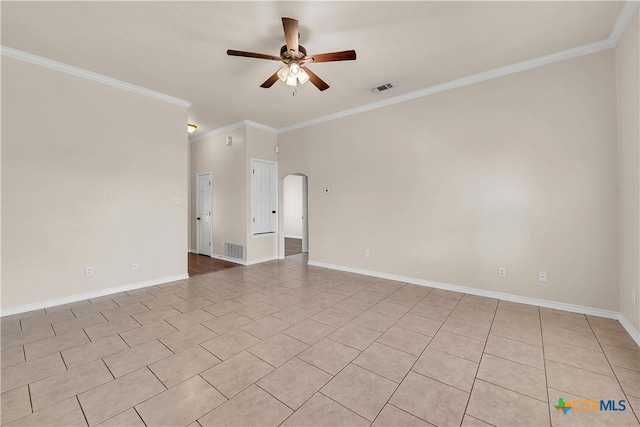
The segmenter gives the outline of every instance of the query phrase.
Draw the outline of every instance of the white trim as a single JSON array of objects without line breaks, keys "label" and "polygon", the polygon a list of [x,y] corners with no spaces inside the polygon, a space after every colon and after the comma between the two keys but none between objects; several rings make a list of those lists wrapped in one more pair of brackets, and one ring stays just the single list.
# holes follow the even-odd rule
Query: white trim
[{"label": "white trim", "polygon": [[639,4],[638,0],[631,0],[625,2],[621,11],[608,38],[608,42],[610,43],[611,47],[615,47],[623,34],[627,26],[634,14]]},{"label": "white trim", "polygon": [[561,61],[597,52],[611,48],[609,40],[604,40],[527,60],[465,77],[389,98],[376,102],[341,111],[277,129],[279,134],[350,116],[400,103],[465,86],[520,72]]},{"label": "white trim", "polygon": [[260,123],[248,120],[244,120],[244,122],[247,127],[251,127],[257,129],[273,133],[277,133],[277,129]]},{"label": "white trim", "polygon": [[640,0],[627,0],[624,5],[607,39],[598,41],[561,51],[472,75],[451,81],[407,93],[376,102],[363,105],[279,128],[273,128],[260,123],[247,120],[243,120],[221,128],[216,129],[194,138],[189,142],[197,142],[205,138],[221,134],[245,126],[261,129],[278,134],[287,132],[342,118],[372,110],[461,87],[524,71],[615,47],[638,6]]},{"label": "white trim", "polygon": [[0,317],[51,307],[99,297],[133,290],[151,286],[163,284],[176,281],[188,279],[190,277],[186,274],[172,276],[144,281],[112,288],[108,288],[96,291],[64,297],[13,307],[5,308],[0,311]]},{"label": "white trim", "polygon": [[244,260],[240,260],[233,258],[226,257],[222,255],[216,254],[212,254],[211,258],[214,258],[234,263],[241,265],[248,266],[261,263],[271,261],[279,259],[277,256],[267,257],[248,261]]},{"label": "white trim", "polygon": [[190,143],[194,143],[214,136],[221,135],[225,134],[229,132],[246,126],[245,121],[239,121],[223,127],[209,131],[201,135],[189,140]]},{"label": "white trim", "polygon": [[250,127],[274,133],[277,133],[277,129],[257,122],[246,120],[240,120],[242,121],[235,122],[226,126],[209,131],[192,139],[189,140],[190,143],[194,143],[212,137],[225,134],[234,130],[244,127]]},{"label": "white trim", "polygon": [[241,265],[247,265],[246,261],[233,258],[227,257],[223,255],[212,253],[211,257],[214,258],[221,260],[230,262]]},{"label": "white trim", "polygon": [[187,252],[191,253],[198,254],[196,249],[191,248],[187,250],[189,251]]},{"label": "white trim", "polygon": [[271,261],[276,260],[278,260],[278,256],[274,255],[274,256],[257,259],[248,261],[247,260],[245,265],[247,265],[248,266],[257,264]]},{"label": "white trim", "polygon": [[251,235],[252,240],[253,239],[264,238],[273,237],[277,237],[278,232],[267,232],[269,233],[264,233],[253,235]]},{"label": "white trim", "polygon": [[197,219],[199,206],[200,197],[200,193],[198,188],[200,176],[209,176],[210,187],[209,194],[210,192],[211,210],[211,230],[210,241],[211,245],[209,248],[209,253],[202,255],[207,255],[211,257],[213,253],[213,184],[212,171],[209,172],[202,172],[196,174],[196,213],[195,219],[196,231],[196,247],[197,249],[196,254],[201,254],[199,251],[200,247],[199,226],[200,223]]},{"label": "white trim", "polygon": [[360,274],[418,285],[464,293],[531,305],[584,314],[613,319],[619,319],[620,313],[614,311],[553,301],[546,300],[522,296],[457,285],[414,278],[356,268],[309,260],[307,265]]},{"label": "white trim", "polygon": [[59,62],[46,58],[6,46],[0,46],[0,51],[1,55],[68,74],[107,85],[139,94],[148,97],[180,106],[186,108],[190,108],[191,102],[168,95],[139,86],[93,72]]},{"label": "white trim", "polygon": [[298,239],[302,240],[302,236],[288,235],[284,235],[285,238],[291,238]]},{"label": "white trim", "polygon": [[621,313],[619,313],[619,315],[618,319],[622,325],[636,343],[639,347],[640,345],[640,332],[636,330],[626,317]]}]

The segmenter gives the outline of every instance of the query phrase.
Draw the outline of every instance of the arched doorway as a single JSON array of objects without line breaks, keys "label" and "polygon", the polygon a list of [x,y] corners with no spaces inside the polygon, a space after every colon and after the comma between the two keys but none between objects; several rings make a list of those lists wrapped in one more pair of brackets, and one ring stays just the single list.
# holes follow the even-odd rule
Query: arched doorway
[{"label": "arched doorway", "polygon": [[308,234],[308,180],[306,175],[296,173],[288,175],[284,178],[283,185],[283,230],[285,249],[285,257],[302,253],[308,253],[309,249]]}]

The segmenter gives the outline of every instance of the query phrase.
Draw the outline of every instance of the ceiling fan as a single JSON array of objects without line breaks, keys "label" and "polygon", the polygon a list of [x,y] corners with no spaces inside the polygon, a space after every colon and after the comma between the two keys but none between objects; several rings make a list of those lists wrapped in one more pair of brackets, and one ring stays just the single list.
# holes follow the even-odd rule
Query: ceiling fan
[{"label": "ceiling fan", "polygon": [[343,61],[356,59],[356,54],[355,50],[351,50],[313,55],[307,55],[306,49],[299,43],[298,21],[291,18],[283,17],[282,20],[284,30],[286,45],[282,46],[280,52],[280,56],[275,56],[257,53],[233,50],[227,50],[228,55],[280,61],[286,64],[266,80],[260,87],[265,88],[269,88],[279,79],[290,86],[296,87],[298,83],[303,84],[309,81],[321,91],[327,90],[330,86],[319,77],[306,66],[306,63]]}]

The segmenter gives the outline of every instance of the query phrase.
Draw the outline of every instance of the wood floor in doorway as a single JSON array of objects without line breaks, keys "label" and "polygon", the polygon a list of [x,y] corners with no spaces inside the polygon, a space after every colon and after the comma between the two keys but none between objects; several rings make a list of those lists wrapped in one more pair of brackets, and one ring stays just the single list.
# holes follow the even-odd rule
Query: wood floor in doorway
[{"label": "wood floor in doorway", "polygon": [[289,238],[285,237],[285,256],[288,256],[297,254],[302,253],[302,239],[293,238]]},{"label": "wood floor in doorway", "polygon": [[188,273],[190,277],[194,276],[218,271],[239,266],[238,264],[206,256],[193,253],[188,253]]}]

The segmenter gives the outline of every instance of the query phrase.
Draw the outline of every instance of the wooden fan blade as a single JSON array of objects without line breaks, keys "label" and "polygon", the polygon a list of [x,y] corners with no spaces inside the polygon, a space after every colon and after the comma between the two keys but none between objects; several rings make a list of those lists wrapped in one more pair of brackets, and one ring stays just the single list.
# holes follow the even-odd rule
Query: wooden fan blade
[{"label": "wooden fan blade", "polygon": [[279,79],[278,76],[277,72],[276,72],[265,81],[260,87],[265,88],[269,88]]},{"label": "wooden fan blade", "polygon": [[356,60],[356,54],[355,50],[349,50],[345,51],[335,52],[312,55],[305,57],[304,60],[309,60],[315,62],[315,63],[322,62],[345,61],[348,60]]},{"label": "wooden fan blade", "polygon": [[303,66],[302,69],[308,74],[309,78],[313,85],[317,87],[320,91],[323,91],[329,88],[330,86],[314,73],[308,68]]},{"label": "wooden fan blade", "polygon": [[282,19],[285,36],[286,45],[289,52],[293,51],[294,53],[298,53],[299,35],[299,28],[298,21],[294,19],[290,18],[283,17]]},{"label": "wooden fan blade", "polygon": [[253,58],[272,60],[281,61],[281,58],[276,56],[257,53],[241,51],[233,50],[229,49],[231,50],[227,50],[227,55],[232,56],[248,57]]}]

